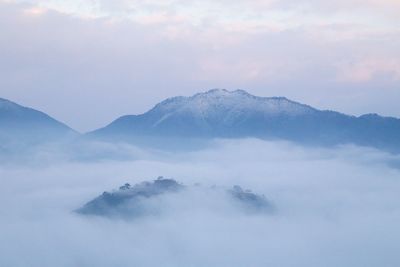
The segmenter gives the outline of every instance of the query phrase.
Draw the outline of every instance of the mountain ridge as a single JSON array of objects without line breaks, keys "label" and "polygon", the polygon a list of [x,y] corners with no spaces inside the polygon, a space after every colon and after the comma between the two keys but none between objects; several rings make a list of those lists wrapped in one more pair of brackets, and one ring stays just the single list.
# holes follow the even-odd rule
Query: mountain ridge
[{"label": "mountain ridge", "polygon": [[377,148],[400,154],[400,119],[393,117],[385,117],[374,113],[370,113],[359,116],[350,115],[330,110],[320,110],[308,105],[293,101],[285,97],[261,97],[252,95],[241,89],[230,91],[223,89],[212,89],[189,96],[178,96],[168,98],[155,105],[146,112],[138,115],[126,115],[118,118],[106,126],[82,135],[43,112],[30,108],[22,106],[4,98],[0,98],[0,140],[3,147],[11,143],[22,147],[27,143],[40,143],[59,139],[69,134],[82,137],[86,140],[91,139],[115,142],[130,142],[147,145],[170,143],[171,149],[176,145],[195,143],[194,139],[205,140],[212,138],[257,138],[267,140],[285,140],[307,145],[329,145],[352,144]]},{"label": "mountain ridge", "polygon": [[400,119],[392,117],[383,117],[372,113],[359,116],[348,115],[330,110],[320,110],[310,106],[290,100],[285,97],[260,97],[252,95],[243,90],[213,89],[202,93],[198,93],[188,97],[182,96],[168,98],[162,101],[143,114],[121,116],[106,126],[88,133],[88,136],[104,139],[129,141],[131,139],[154,137],[194,138],[235,138],[252,137],[264,139],[282,139],[307,144],[331,145],[353,143],[357,145],[369,146],[392,151],[400,151],[400,142],[396,136],[400,136]]},{"label": "mountain ridge", "polygon": [[0,98],[0,139],[2,146],[22,148],[27,145],[33,145],[61,139],[67,137],[65,136],[77,135],[77,132],[65,124],[53,118],[47,114],[38,110],[20,105],[4,98]]}]

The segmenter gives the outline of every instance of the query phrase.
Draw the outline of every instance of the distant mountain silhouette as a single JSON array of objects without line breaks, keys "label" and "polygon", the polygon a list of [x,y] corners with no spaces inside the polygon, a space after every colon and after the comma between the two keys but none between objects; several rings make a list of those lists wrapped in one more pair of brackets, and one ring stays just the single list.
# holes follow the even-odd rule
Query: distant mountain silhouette
[{"label": "distant mountain silhouette", "polygon": [[22,147],[28,145],[33,145],[60,139],[68,135],[74,135],[76,132],[64,124],[54,119],[42,112],[30,108],[24,107],[8,100],[0,98],[0,146],[4,150],[11,148],[9,147],[17,146]]},{"label": "distant mountain silhouette", "polygon": [[185,142],[186,138],[206,139],[211,138],[237,138],[252,137],[264,139],[280,139],[292,141],[303,144],[324,145],[353,144],[378,148],[392,152],[400,152],[400,119],[380,116],[376,114],[369,114],[358,117],[347,115],[333,111],[319,110],[309,106],[295,102],[283,97],[258,97],[250,94],[243,90],[230,91],[223,89],[214,89],[203,93],[199,93],[189,97],[175,97],[166,99],[144,114],[123,116],[114,121],[107,126],[87,134],[87,136],[114,141],[134,141],[173,139]]},{"label": "distant mountain silhouette", "polygon": [[[368,114],[357,117],[347,115],[333,111],[319,110],[304,104],[295,102],[283,97],[256,97],[242,90],[229,91],[222,89],[214,89],[203,93],[199,93],[189,97],[180,96],[166,99],[144,114],[123,116],[114,121],[107,126],[87,134],[78,142],[93,138],[113,142],[130,142],[146,146],[166,147],[174,149],[178,147],[199,147],[212,138],[243,138],[250,137],[271,140],[287,140],[306,145],[318,145],[329,146],[343,144],[351,144],[372,147],[395,153],[400,153],[400,119],[380,116],[376,114]],[[9,152],[18,153],[26,148],[45,143],[62,140],[67,137],[80,135],[64,124],[39,111],[19,105],[8,100],[0,99],[0,154],[4,154]]]}]

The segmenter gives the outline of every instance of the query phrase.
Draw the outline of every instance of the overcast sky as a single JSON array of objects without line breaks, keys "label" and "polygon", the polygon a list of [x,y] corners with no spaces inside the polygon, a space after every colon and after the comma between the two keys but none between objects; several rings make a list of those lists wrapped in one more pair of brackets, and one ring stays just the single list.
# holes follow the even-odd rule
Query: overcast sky
[{"label": "overcast sky", "polygon": [[400,0],[340,0],[332,1],[310,0],[222,0],[218,1],[204,0],[63,0],[0,0],[0,96],[43,111],[82,132],[105,125],[120,115],[142,113],[166,97],[177,95],[189,95],[212,88],[243,89],[260,96],[283,96],[324,109],[333,109],[350,114],[375,113],[400,117]]}]

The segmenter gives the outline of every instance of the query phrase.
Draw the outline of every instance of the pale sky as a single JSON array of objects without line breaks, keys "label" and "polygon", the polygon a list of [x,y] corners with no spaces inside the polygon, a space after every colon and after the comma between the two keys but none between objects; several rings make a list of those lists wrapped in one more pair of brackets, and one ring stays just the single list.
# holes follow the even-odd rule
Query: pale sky
[{"label": "pale sky", "polygon": [[243,89],[260,96],[282,96],[323,109],[332,109],[351,114],[376,113],[383,115],[400,117],[400,0],[341,0],[333,1],[311,0],[198,0],[67,0],[0,0],[0,96],[43,111],[80,131],[88,131],[105,125],[121,115],[143,113],[164,98],[177,95],[189,95],[212,88]]}]

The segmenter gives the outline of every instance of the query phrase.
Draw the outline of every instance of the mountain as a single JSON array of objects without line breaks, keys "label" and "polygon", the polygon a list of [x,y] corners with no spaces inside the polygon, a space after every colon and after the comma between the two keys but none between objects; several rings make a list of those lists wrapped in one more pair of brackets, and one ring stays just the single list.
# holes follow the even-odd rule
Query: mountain
[{"label": "mountain", "polygon": [[123,116],[114,121],[107,126],[87,134],[89,136],[109,140],[141,142],[147,140],[164,140],[171,138],[185,142],[186,138],[206,139],[213,138],[235,138],[252,137],[264,139],[280,139],[294,141],[302,144],[321,145],[353,144],[378,148],[393,152],[400,152],[400,119],[379,116],[375,114],[369,114],[358,117],[346,115],[335,111],[319,110],[304,104],[295,102],[283,97],[258,97],[250,94],[243,90],[230,91],[223,89],[214,89],[203,93],[199,93],[189,97],[180,96],[166,99],[144,114]]},{"label": "mountain", "polygon": [[27,145],[34,145],[60,139],[70,135],[75,135],[76,132],[64,124],[54,119],[42,112],[30,108],[24,107],[8,100],[0,98],[0,149],[5,150],[11,147],[23,147]]}]

